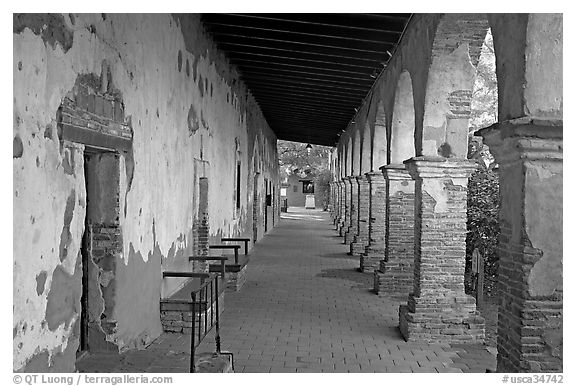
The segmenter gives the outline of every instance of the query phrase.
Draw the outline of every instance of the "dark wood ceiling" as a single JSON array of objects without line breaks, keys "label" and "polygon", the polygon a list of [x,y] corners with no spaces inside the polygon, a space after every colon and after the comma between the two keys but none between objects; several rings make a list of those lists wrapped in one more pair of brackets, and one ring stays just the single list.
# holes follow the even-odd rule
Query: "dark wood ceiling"
[{"label": "dark wood ceiling", "polygon": [[241,77],[259,104],[268,123],[279,139],[330,146],[337,144],[339,133],[346,128],[376,79],[391,57],[411,14],[202,14],[202,20],[206,28],[221,50],[225,51],[231,62],[238,67]]}]

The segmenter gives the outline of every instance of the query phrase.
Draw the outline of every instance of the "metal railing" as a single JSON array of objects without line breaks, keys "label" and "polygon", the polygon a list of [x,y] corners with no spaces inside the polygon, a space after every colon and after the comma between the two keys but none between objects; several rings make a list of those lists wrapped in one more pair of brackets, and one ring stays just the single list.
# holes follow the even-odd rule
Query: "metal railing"
[{"label": "metal railing", "polygon": [[221,344],[219,320],[219,280],[217,275],[210,274],[209,278],[197,289],[191,292],[192,321],[191,338],[191,351],[190,372],[195,373],[195,358],[196,348],[214,327],[215,329],[215,342],[217,355],[226,355],[230,356],[233,371],[233,354],[230,352],[223,352],[221,349]]},{"label": "metal railing", "polygon": [[219,321],[220,312],[219,303],[219,284],[220,280],[217,274],[196,273],[184,272],[163,272],[163,277],[191,277],[200,278],[201,283],[199,287],[191,291],[191,311],[192,315],[191,322],[191,341],[190,346],[191,350],[190,369],[191,374],[195,372],[195,365],[196,349],[207,335],[215,328],[215,342],[217,355],[229,355],[233,371],[234,370],[233,359],[233,353],[221,350],[221,343]]}]

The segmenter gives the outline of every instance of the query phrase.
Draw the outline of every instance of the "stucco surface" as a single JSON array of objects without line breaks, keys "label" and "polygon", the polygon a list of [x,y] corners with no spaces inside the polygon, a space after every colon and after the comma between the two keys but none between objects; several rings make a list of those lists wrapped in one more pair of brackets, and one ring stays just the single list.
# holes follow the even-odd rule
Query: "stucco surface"
[{"label": "stucco surface", "polygon": [[[158,306],[161,267],[187,267],[185,250],[191,248],[190,234],[198,203],[195,199],[197,179],[205,174],[211,177],[210,222],[212,235],[251,234],[253,149],[258,142],[261,174],[277,183],[275,137],[236,73],[201,30],[198,16],[97,14],[65,15],[51,17],[45,29],[46,19],[42,17],[19,19],[13,34],[14,110],[14,218],[14,370],[26,370],[25,365],[37,355],[50,362],[54,354],[78,342],[71,327],[78,318],[79,298],[70,300],[78,306],[69,321],[51,331],[45,320],[48,293],[52,290],[54,271],[75,275],[84,225],[86,202],[82,145],[61,146],[56,129],[56,112],[64,96],[71,91],[79,74],[102,74],[104,62],[109,66],[113,84],[122,94],[125,114],[133,130],[133,155],[120,155],[121,224],[124,250],[117,260],[115,314],[118,328],[111,339],[122,350],[143,345],[161,333]],[[240,160],[242,190],[240,210],[236,212],[233,201],[235,162]],[[59,371],[73,371],[73,361],[58,361]],[[48,272],[42,293],[35,278],[42,272]],[[57,39],[44,32],[46,28],[55,28]],[[60,245],[63,239],[67,256],[62,257]],[[71,163],[69,152],[75,153]]]}]

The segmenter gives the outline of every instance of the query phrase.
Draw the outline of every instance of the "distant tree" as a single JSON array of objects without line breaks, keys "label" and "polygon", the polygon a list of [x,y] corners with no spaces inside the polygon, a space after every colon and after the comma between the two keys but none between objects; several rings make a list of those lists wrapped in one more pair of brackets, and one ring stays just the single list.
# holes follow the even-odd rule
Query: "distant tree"
[{"label": "distant tree", "polygon": [[500,232],[499,219],[500,200],[499,191],[499,177],[496,169],[497,165],[487,146],[482,144],[481,138],[470,136],[468,158],[477,162],[478,168],[471,176],[468,183],[467,227],[466,248],[466,290],[471,291],[471,271],[473,250],[477,249],[484,256],[485,292],[489,297],[495,295],[499,261],[498,250],[498,240]]},{"label": "distant tree", "polygon": [[295,142],[279,140],[277,145],[279,162],[282,174],[284,173],[283,177],[287,177],[287,175],[295,173],[304,173],[309,177],[321,170],[329,168],[328,159],[331,148],[324,146],[314,145],[309,149],[306,148],[307,144]]},{"label": "distant tree", "polygon": [[498,166],[488,147],[483,143],[482,138],[472,135],[478,130],[497,122],[498,93],[492,32],[488,31],[481,53],[477,67],[477,75],[471,105],[471,114],[469,124],[469,147],[468,158],[477,162],[478,168],[471,176],[468,183],[467,230],[466,247],[466,282],[467,292],[472,290],[471,276],[472,256],[474,250],[478,250],[484,258],[485,292],[489,297],[496,295],[496,286],[499,260],[498,251],[498,241],[500,230],[498,214],[500,206]]},{"label": "distant tree", "polygon": [[329,184],[331,176],[329,168],[329,155],[331,151],[331,147],[317,145],[313,145],[308,149],[306,143],[302,143],[278,140],[277,145],[281,179],[286,180],[290,175],[295,174],[302,178],[308,178],[314,181],[315,190],[315,194],[322,202],[316,205],[322,205],[326,209],[329,198]]}]

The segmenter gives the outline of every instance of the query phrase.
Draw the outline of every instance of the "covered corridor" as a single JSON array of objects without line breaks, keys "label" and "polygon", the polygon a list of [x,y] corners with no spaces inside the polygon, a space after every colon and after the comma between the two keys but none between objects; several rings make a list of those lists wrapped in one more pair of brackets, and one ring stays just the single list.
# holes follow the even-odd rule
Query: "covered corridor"
[{"label": "covered corridor", "polygon": [[[196,301],[189,301],[167,319],[165,303],[189,286],[202,289],[205,278],[216,282],[212,262],[236,240],[245,241],[251,264],[230,261],[226,285],[239,292],[226,293],[223,328],[224,348],[235,352],[239,371],[486,371],[484,343],[497,347],[497,372],[563,372],[563,17],[562,13],[306,14],[21,14],[13,16],[13,372],[74,372],[94,356],[103,356],[94,371],[126,371],[135,364],[150,371],[186,370],[187,337],[164,332],[190,333]],[[281,221],[282,167],[278,140],[297,141],[310,147],[330,145],[323,180],[329,212],[291,213]],[[467,287],[472,274],[480,276],[483,259],[488,260],[497,294],[497,321],[486,317]],[[484,203],[490,217],[478,243],[470,241],[470,202]],[[484,165],[491,171],[492,194],[469,186]],[[489,161],[471,156],[474,143],[480,156],[485,146]]]},{"label": "covered corridor", "polygon": [[[223,349],[234,352],[235,372],[255,373],[268,372],[483,372],[496,369],[496,357],[481,345],[462,345],[406,343],[398,331],[398,308],[402,297],[378,296],[372,292],[372,276],[357,270],[358,258],[348,255],[346,247],[336,235],[327,212],[290,208],[289,213],[283,213],[281,223],[257,245],[252,252],[247,281],[240,292],[226,294],[224,310],[221,320],[221,333]],[[189,336],[177,334],[163,334],[146,350],[123,354],[94,354],[76,364],[81,372],[188,372]],[[214,351],[214,340],[212,332],[199,347],[199,352]]]}]

